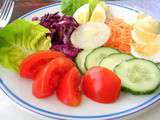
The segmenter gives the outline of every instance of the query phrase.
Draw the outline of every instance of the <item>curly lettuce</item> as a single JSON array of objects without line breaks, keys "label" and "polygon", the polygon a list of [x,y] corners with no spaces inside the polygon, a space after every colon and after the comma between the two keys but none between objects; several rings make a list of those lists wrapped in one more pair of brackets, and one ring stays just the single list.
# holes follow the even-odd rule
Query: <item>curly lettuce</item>
[{"label": "curly lettuce", "polygon": [[61,0],[62,5],[61,6],[61,10],[63,14],[71,16],[75,13],[75,11],[83,5],[89,2],[89,0]]},{"label": "curly lettuce", "polygon": [[99,2],[99,0],[89,0],[90,9],[90,13],[91,15],[94,10],[96,6]]},{"label": "curly lettuce", "polygon": [[91,14],[96,6],[99,2],[99,0],[61,0],[62,5],[61,3],[61,9],[62,13],[66,15],[73,16],[73,15],[76,11],[76,10],[85,4],[89,3],[90,9],[90,14]]},{"label": "curly lettuce", "polygon": [[51,46],[51,39],[47,37],[46,38],[46,33],[50,32],[49,31],[48,29],[36,23],[27,21],[25,20],[20,19],[11,23],[4,28],[0,30],[0,64],[5,67],[12,70],[17,71],[19,70],[19,66],[22,60],[27,56],[37,51],[44,50],[48,50]]}]

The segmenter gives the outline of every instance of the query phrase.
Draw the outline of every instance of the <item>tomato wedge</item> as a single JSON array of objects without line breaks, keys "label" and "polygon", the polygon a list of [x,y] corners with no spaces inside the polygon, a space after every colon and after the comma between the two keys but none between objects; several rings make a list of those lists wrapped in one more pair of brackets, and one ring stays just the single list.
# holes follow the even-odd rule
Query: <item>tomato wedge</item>
[{"label": "tomato wedge", "polygon": [[69,70],[61,80],[59,85],[56,91],[56,94],[59,100],[63,103],[70,106],[77,106],[79,105],[81,101],[81,97],[82,93],[80,86],[81,80],[81,75],[79,71],[76,67],[73,67],[70,71]]},{"label": "tomato wedge", "polygon": [[64,74],[70,70],[71,68],[75,66],[75,65],[73,61],[65,57],[61,57],[57,58],[49,62],[36,76],[35,81],[33,81],[32,91],[34,96],[38,98],[45,98],[51,95],[52,95],[52,94],[56,88],[58,84],[60,79],[64,76]]},{"label": "tomato wedge", "polygon": [[90,69],[83,78],[83,90],[86,96],[91,99],[97,102],[102,103],[110,103],[115,102],[118,98],[120,93],[121,85],[121,81],[117,75],[111,71],[105,68],[101,67],[94,67]]},{"label": "tomato wedge", "polygon": [[64,54],[60,52],[55,51],[51,51],[50,50],[46,51],[41,51],[33,54],[29,56],[23,60],[20,66],[20,76],[23,77],[30,79],[34,79],[38,72],[43,68],[44,68],[45,65],[52,60],[58,57],[60,57],[64,56]]}]

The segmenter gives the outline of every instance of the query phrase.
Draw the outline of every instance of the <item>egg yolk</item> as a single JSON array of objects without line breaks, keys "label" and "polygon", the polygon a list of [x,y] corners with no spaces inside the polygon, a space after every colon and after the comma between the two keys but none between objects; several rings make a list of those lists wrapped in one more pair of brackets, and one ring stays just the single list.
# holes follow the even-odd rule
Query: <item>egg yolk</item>
[{"label": "egg yolk", "polygon": [[160,52],[160,46],[156,44],[153,43],[149,44],[138,44],[134,43],[133,46],[135,48],[136,52],[138,52],[140,55],[145,56],[151,56],[159,52]]}]

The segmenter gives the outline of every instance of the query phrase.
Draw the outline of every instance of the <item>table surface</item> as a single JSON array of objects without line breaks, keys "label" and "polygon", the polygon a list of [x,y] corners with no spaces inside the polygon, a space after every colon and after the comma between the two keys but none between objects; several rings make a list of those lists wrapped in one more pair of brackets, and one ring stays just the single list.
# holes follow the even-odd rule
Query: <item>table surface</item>
[{"label": "table surface", "polygon": [[[12,104],[2,91],[0,91],[0,118],[3,118],[3,120],[38,120],[38,119],[31,116],[27,113],[19,109],[17,109],[17,107]],[[160,14],[159,16],[160,10],[160,0],[123,0],[121,1],[109,1],[109,2],[122,5],[125,6],[129,6],[136,9],[139,9],[146,12],[151,15],[160,20]],[[16,5],[15,3],[14,11],[12,16],[11,21],[30,11],[33,11],[31,10],[47,5],[52,4],[55,2],[52,0],[16,0]],[[160,102],[159,105],[158,105],[151,110],[135,118],[132,119],[134,120],[158,120],[160,117],[160,106],[159,108]],[[0,5],[2,4],[2,0],[0,0]]]}]

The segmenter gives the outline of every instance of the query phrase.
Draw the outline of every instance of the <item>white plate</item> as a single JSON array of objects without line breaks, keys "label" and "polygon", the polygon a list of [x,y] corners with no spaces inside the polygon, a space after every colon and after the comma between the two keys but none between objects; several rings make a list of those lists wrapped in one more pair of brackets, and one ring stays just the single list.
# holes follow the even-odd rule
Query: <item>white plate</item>
[{"label": "white plate", "polygon": [[[73,108],[71,107],[66,106],[59,102],[55,96],[53,94],[53,96],[43,100],[39,100],[35,98],[32,94],[31,88],[32,84],[32,81],[25,79],[20,78],[17,74],[10,71],[1,67],[0,68],[0,87],[3,91],[10,99],[13,103],[15,103],[18,107],[22,108],[26,111],[31,113],[41,119],[67,119],[71,120],[72,119],[106,119],[116,119],[133,116],[141,111],[145,110],[145,109],[150,107],[160,99],[160,90],[157,90],[154,94],[141,96],[136,96],[129,94],[125,93],[121,93],[121,95],[119,99],[116,103],[110,104],[101,104],[94,102],[83,96],[82,104],[78,107]],[[123,7],[109,4],[110,7],[111,5],[111,12],[114,16],[122,18],[126,20],[127,21],[133,21],[135,20],[135,16],[137,11],[130,8]],[[53,13],[59,10],[59,4],[53,4],[33,11],[21,17],[22,18],[30,20],[34,17],[37,16],[41,16],[48,12]]]}]

